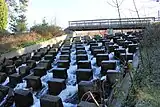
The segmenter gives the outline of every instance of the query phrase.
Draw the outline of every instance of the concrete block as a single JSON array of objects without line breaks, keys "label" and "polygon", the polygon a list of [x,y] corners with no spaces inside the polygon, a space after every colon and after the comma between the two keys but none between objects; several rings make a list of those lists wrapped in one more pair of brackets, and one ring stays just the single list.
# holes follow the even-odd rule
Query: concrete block
[{"label": "concrete block", "polygon": [[69,68],[70,62],[69,64],[69,60],[58,60],[57,63],[57,67],[60,68]]},{"label": "concrete block", "polygon": [[33,71],[34,71],[34,76],[40,76],[41,77],[47,74],[46,72],[46,68],[44,67],[35,67]]},{"label": "concrete block", "polygon": [[16,89],[14,93],[15,97],[15,106],[18,107],[29,107],[33,105],[33,96],[31,92],[27,90],[19,89],[17,91]]},{"label": "concrete block", "polygon": [[77,62],[83,60],[88,60],[88,55],[86,54],[79,54],[76,56],[76,60]]},{"label": "concrete block", "polygon": [[135,44],[139,43],[140,39],[136,37],[131,40],[134,44]]},{"label": "concrete block", "polygon": [[61,51],[61,54],[64,55],[70,55],[70,50],[66,50],[64,51],[65,50]]},{"label": "concrete block", "polygon": [[44,67],[46,71],[47,70],[51,69],[51,61],[49,60],[44,60],[40,61],[37,65],[37,67]]},{"label": "concrete block", "polygon": [[[99,87],[95,87],[95,84],[93,82],[89,81],[82,81],[78,83],[78,96],[79,102],[80,100],[85,93],[89,91],[90,91],[94,94],[92,95],[95,95],[95,98],[98,102],[99,104],[101,101],[100,96],[101,92],[101,88]],[[89,96],[84,96],[84,100],[85,99]],[[90,100],[90,102],[93,102],[93,100]]]},{"label": "concrete block", "polygon": [[83,47],[83,44],[75,44],[75,47]]},{"label": "concrete block", "polygon": [[92,52],[96,49],[102,49],[102,46],[94,46],[90,47],[90,49],[92,54],[94,53]]},{"label": "concrete block", "polygon": [[31,69],[35,67],[36,67],[36,61],[34,60],[28,60],[26,63],[27,66]]},{"label": "concrete block", "polygon": [[79,54],[86,54],[88,53],[84,50],[77,50],[76,52],[77,56]]},{"label": "concrete block", "polygon": [[54,55],[53,55],[48,54],[44,56],[44,59],[47,60],[53,61],[54,59]]},{"label": "concrete block", "polygon": [[5,96],[6,98],[7,93],[8,95],[9,87],[0,85],[0,103],[4,98]]},{"label": "concrete block", "polygon": [[131,53],[135,53],[137,50],[138,44],[129,44],[128,47],[128,52]]},{"label": "concrete block", "polygon": [[109,60],[109,55],[107,54],[97,54],[96,56],[96,60],[97,66],[101,66],[101,62],[104,60]]},{"label": "concrete block", "polygon": [[7,78],[7,74],[2,72],[0,72],[0,84],[4,82],[5,82],[6,78]]},{"label": "concrete block", "polygon": [[10,74],[16,73],[15,65],[9,65],[11,66],[6,66],[5,73],[8,75],[12,75]]},{"label": "concrete block", "polygon": [[4,64],[6,66],[14,65],[13,64],[14,62],[13,61],[9,59],[5,59]]},{"label": "concrete block", "polygon": [[115,70],[116,68],[116,61],[114,60],[110,60],[108,61],[102,61],[101,68],[101,74],[104,75],[105,75],[108,70]]},{"label": "concrete block", "polygon": [[9,85],[10,83],[11,87],[15,87],[17,84],[22,82],[22,78],[21,75],[20,75],[16,73],[9,75]]},{"label": "concrete block", "polygon": [[120,48],[119,47],[119,45],[117,44],[115,44],[113,45],[114,49]]},{"label": "concrete block", "polygon": [[53,74],[53,78],[57,78],[66,79],[68,78],[67,72],[67,68],[55,68],[52,70]]},{"label": "concrete block", "polygon": [[92,79],[93,78],[93,74],[92,69],[77,69],[76,74],[77,79],[77,83],[79,83],[81,81],[88,81]]},{"label": "concrete block", "polygon": [[91,62],[87,60],[81,61],[83,60],[79,61],[78,62],[78,69],[91,69]]},{"label": "concrete block", "polygon": [[120,60],[120,54],[122,53],[126,53],[126,49],[124,48],[118,48],[114,50],[114,53],[115,59]]},{"label": "concrete block", "polygon": [[97,54],[104,54],[105,52],[105,50],[103,49],[94,49],[93,52],[94,57],[96,57]]},{"label": "concrete block", "polygon": [[97,46],[98,46],[98,43],[90,43],[90,47]]},{"label": "concrete block", "polygon": [[70,55],[60,55],[59,58],[61,60],[69,60],[70,62]]},{"label": "concrete block", "polygon": [[117,39],[121,39],[120,38],[119,36],[114,36],[113,38],[113,42],[116,43]]},{"label": "concrete block", "polygon": [[49,50],[47,54],[50,55],[56,56],[57,52],[56,50],[52,50],[51,48],[50,52]]},{"label": "concrete block", "polygon": [[27,61],[28,60],[29,60],[31,56],[28,56],[31,54],[25,54],[27,55],[23,55],[21,56],[22,62],[22,63],[26,63]]},{"label": "concrete block", "polygon": [[48,91],[50,95],[59,95],[61,91],[65,89],[66,88],[65,79],[58,79],[54,78],[48,81]]},{"label": "concrete block", "polygon": [[82,47],[76,47],[76,50],[85,50],[85,47],[81,46]]},{"label": "concrete block", "polygon": [[46,94],[44,95],[40,98],[40,107],[63,107],[63,104],[61,98],[57,96],[49,95]]},{"label": "concrete block", "polygon": [[105,47],[108,47],[110,45],[114,45],[114,42],[105,42]]},{"label": "concrete block", "polygon": [[18,67],[23,64],[23,61],[20,59],[19,59],[15,61],[15,66]]},{"label": "concrete block", "polygon": [[114,84],[119,80],[123,78],[123,73],[119,72],[115,70],[108,70],[106,73],[107,78],[108,82],[112,85]]},{"label": "concrete block", "polygon": [[39,76],[27,76],[24,78],[27,82],[27,88],[31,88],[31,86],[34,91],[38,90],[42,88],[42,85],[41,80]]},{"label": "concrete block", "polygon": [[123,61],[128,60],[126,61],[130,60],[133,60],[133,53],[126,53],[128,54],[122,53],[120,56],[121,61]]},{"label": "concrete block", "polygon": [[32,60],[39,61],[41,60],[41,55],[37,54],[39,55],[36,55],[32,56]]},{"label": "concrete block", "polygon": [[70,52],[70,47],[63,47],[62,46],[61,51],[68,51],[69,50]]},{"label": "concrete block", "polygon": [[30,67],[26,66],[21,66],[23,67],[19,67],[19,74],[22,76],[20,77],[24,77],[30,74]]},{"label": "concrete block", "polygon": [[113,45],[109,45],[107,49],[108,49],[109,53],[114,52],[115,47]]},{"label": "concrete block", "polygon": [[110,42],[110,40],[108,39],[104,39],[102,40],[102,44],[104,47],[106,42]]}]

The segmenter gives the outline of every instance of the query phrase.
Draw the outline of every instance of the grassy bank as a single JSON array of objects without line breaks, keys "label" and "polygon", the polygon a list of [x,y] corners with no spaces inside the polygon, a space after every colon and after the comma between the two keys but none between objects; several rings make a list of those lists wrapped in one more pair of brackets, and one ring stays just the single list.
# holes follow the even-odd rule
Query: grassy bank
[{"label": "grassy bank", "polygon": [[145,30],[143,37],[143,39],[141,42],[141,48],[142,59],[140,62],[140,66],[138,70],[135,74],[134,77],[134,81],[133,86],[130,91],[130,93],[126,102],[125,106],[128,107],[159,107],[160,105],[160,46],[160,24],[155,24],[150,26]]},{"label": "grassy bank", "polygon": [[14,36],[16,35],[5,36],[0,38],[0,54],[2,54],[18,49],[26,47],[32,45],[37,44],[41,42],[43,42],[52,38],[52,36],[45,36],[45,37],[40,35],[36,33],[28,33],[19,35]]},{"label": "grassy bank", "polygon": [[37,44],[41,42],[43,42],[50,39],[54,37],[60,36],[64,34],[63,30],[58,26],[52,25],[47,24],[49,23],[41,23],[43,24],[38,24],[33,26],[30,28],[30,32],[28,33],[17,32],[14,34],[10,34],[9,32],[5,31],[0,31],[0,54],[2,54],[18,49],[26,47],[32,45]]}]

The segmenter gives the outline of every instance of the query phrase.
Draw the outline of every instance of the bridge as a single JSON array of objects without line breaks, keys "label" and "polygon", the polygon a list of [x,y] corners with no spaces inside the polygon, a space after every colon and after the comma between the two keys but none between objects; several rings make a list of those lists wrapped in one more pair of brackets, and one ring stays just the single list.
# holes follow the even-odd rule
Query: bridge
[{"label": "bridge", "polygon": [[155,22],[155,17],[146,17],[142,18],[129,18],[113,19],[103,19],[89,20],[85,20],[73,21],[69,21],[69,27],[66,29],[73,31],[79,31],[94,30],[103,30],[112,29],[116,30],[121,29],[143,29],[149,24],[153,22]]}]

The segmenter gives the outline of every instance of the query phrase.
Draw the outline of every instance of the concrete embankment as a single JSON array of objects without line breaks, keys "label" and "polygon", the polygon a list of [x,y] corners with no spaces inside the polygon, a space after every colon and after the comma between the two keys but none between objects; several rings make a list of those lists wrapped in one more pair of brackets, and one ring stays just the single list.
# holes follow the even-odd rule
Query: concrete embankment
[{"label": "concrete embankment", "polygon": [[15,56],[19,56],[24,54],[29,53],[40,48],[46,47],[47,45],[51,45],[59,43],[64,40],[66,39],[67,35],[61,35],[63,36],[55,37],[47,41],[39,43],[39,44],[32,45],[27,47],[23,48],[13,51],[0,55],[2,56],[0,57],[11,58]]}]

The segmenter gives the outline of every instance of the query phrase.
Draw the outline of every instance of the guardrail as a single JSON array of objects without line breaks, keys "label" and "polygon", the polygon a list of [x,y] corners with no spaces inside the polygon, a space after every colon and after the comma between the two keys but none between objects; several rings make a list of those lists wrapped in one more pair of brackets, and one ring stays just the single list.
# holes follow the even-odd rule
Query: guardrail
[{"label": "guardrail", "polygon": [[129,18],[113,19],[103,19],[89,20],[85,20],[73,21],[69,21],[69,27],[79,27],[77,26],[82,27],[83,25],[83,27],[87,26],[85,27],[90,26],[102,26],[107,25],[105,26],[119,25],[117,24],[122,25],[132,25],[132,24],[136,25],[136,24],[138,25],[143,24],[141,25],[146,24],[147,24],[151,22],[154,22],[155,21],[155,17],[146,17],[142,18]]}]

